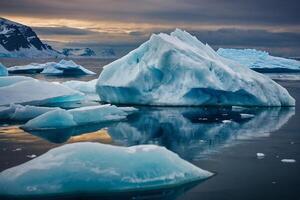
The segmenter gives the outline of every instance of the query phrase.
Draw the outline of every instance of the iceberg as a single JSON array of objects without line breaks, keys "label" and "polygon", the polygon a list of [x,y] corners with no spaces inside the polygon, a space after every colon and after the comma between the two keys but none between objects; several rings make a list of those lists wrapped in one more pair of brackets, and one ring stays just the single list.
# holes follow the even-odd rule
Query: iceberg
[{"label": "iceberg", "polygon": [[8,107],[0,107],[0,119],[2,120],[21,121],[27,121],[36,117],[47,112],[58,109],[57,107],[42,107],[26,105],[26,106],[12,104]]},{"label": "iceberg", "polygon": [[105,66],[98,79],[96,90],[100,97],[101,101],[116,104],[133,104],[171,106],[197,106],[216,105],[229,106],[233,105],[238,106],[295,106],[295,100],[289,94],[287,90],[269,78],[235,62],[224,58],[218,55],[211,47],[200,42],[197,38],[182,30],[177,29],[169,35],[161,33],[152,35],[151,38],[139,47],[123,57]]},{"label": "iceberg", "polygon": [[132,108],[120,108],[113,105],[106,104],[108,105],[87,106],[68,110],[58,109],[48,112],[37,117],[27,122],[22,128],[26,130],[53,129],[57,129],[70,128],[76,126],[81,126],[89,124],[94,124],[102,122],[111,121],[121,120],[126,118],[130,114],[138,109]]},{"label": "iceberg", "polygon": [[16,66],[8,68],[9,73],[17,74],[18,73],[39,73],[53,75],[94,75],[95,73],[77,64],[71,60],[67,61],[68,60],[62,60],[59,62],[49,62],[41,64],[37,63],[33,63],[28,65],[20,66]]},{"label": "iceberg", "polygon": [[211,172],[201,169],[190,163],[182,159],[176,154],[162,147],[151,145],[141,145],[129,147],[120,147],[98,143],[84,142],[69,144],[55,148],[40,156],[20,165],[6,170],[0,173],[0,196],[13,197],[35,197],[60,196],[74,195],[78,196],[86,194],[106,194],[122,192],[127,192],[148,191],[174,187],[207,179],[213,175]]},{"label": "iceberg", "polygon": [[8,76],[8,72],[6,67],[1,63],[0,64],[0,76]]},{"label": "iceberg", "polygon": [[254,49],[228,49],[220,48],[217,52],[220,56],[233,60],[258,72],[300,72],[300,61],[279,57],[272,56],[267,52]]},{"label": "iceberg", "polygon": [[[53,83],[45,81],[41,81],[34,79],[30,78],[29,80],[16,82],[7,86],[0,87],[0,106],[9,105],[13,103],[16,104],[39,105],[53,105],[60,104],[68,102],[74,102],[82,100],[84,96],[83,94],[77,91],[71,89],[61,84],[57,83]],[[15,79],[19,79],[23,80],[23,78],[13,78],[10,76],[5,79],[4,83],[10,82],[10,78]],[[0,77],[0,85],[2,79],[7,77]]]}]

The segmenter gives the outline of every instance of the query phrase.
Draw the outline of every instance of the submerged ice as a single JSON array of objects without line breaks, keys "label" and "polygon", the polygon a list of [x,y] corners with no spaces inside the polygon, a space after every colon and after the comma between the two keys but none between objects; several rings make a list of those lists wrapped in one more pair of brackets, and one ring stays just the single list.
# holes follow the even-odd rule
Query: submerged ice
[{"label": "submerged ice", "polygon": [[183,105],[187,106],[194,105],[237,105],[260,106],[291,106],[295,105],[295,101],[289,94],[286,89],[282,87],[267,77],[235,62],[224,58],[220,56],[210,47],[200,42],[197,38],[182,30],[177,29],[169,35],[165,34],[153,34],[149,40],[125,56],[105,66],[99,77],[97,85],[97,91],[102,101],[111,103],[122,104],[166,105]]},{"label": "submerged ice", "polygon": [[120,120],[125,118],[129,114],[136,111],[136,109],[131,107],[127,107],[123,108],[112,105],[106,105],[90,106],[77,108],[68,110],[61,109],[59,108],[41,115],[27,122],[22,128],[26,130],[51,129],[55,129],[68,128],[76,126],[80,126],[89,124],[93,124],[102,122]]},{"label": "submerged ice", "polygon": [[59,62],[49,62],[41,64],[38,63],[34,63],[22,66],[16,66],[8,68],[9,73],[38,73],[54,75],[94,75],[95,73],[87,69],[82,66],[77,64],[71,60],[67,61],[68,60],[62,60]]},{"label": "submerged ice", "polygon": [[42,155],[26,163],[6,170],[0,173],[0,195],[5,196],[19,196],[52,195],[69,195],[83,193],[107,193],[159,189],[178,186],[192,182],[206,179],[214,174],[201,169],[182,159],[176,154],[162,147],[151,145],[141,145],[129,147],[120,147],[95,143],[82,142],[82,143],[69,144],[53,149]]},{"label": "submerged ice", "polygon": [[218,49],[217,53],[223,57],[233,60],[243,65],[261,72],[300,72],[300,61],[279,57],[272,56],[267,52],[254,49],[225,49],[222,48]]}]

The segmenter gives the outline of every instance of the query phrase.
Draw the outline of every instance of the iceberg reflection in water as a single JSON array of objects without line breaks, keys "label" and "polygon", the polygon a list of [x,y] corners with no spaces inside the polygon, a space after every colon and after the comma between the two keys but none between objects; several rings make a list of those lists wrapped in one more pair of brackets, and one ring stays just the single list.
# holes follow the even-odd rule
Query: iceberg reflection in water
[{"label": "iceberg reflection in water", "polygon": [[139,112],[130,116],[127,121],[120,122],[116,125],[108,128],[108,132],[115,142],[119,144],[128,146],[140,144],[146,144],[150,143],[164,146],[170,150],[177,153],[183,158],[187,160],[191,160],[199,158],[207,152],[211,152],[223,146],[232,144],[238,140],[255,138],[256,137],[269,136],[269,133],[278,129],[284,125],[295,113],[294,108],[212,108],[197,108],[191,107],[189,108],[139,108]]},{"label": "iceberg reflection in water", "polygon": [[139,111],[129,116],[128,119],[119,122],[105,123],[100,123],[95,125],[78,127],[70,129],[61,129],[37,131],[32,131],[29,133],[43,138],[54,143],[61,143],[66,142],[74,136],[79,136],[82,134],[92,132],[104,128],[107,133],[111,138],[111,143],[118,145],[127,146],[142,144],[155,144],[164,146],[170,150],[177,153],[183,158],[187,160],[191,160],[199,158],[209,152],[216,150],[225,145],[230,145],[240,140],[268,136],[271,132],[276,130],[283,126],[295,113],[295,108],[291,107],[258,108],[226,107],[204,107],[200,108],[196,107],[139,107]]}]

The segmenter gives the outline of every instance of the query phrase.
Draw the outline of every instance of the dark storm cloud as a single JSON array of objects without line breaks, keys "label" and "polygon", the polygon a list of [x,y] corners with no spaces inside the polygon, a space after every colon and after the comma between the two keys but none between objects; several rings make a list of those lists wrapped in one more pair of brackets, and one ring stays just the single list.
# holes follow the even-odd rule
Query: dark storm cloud
[{"label": "dark storm cloud", "polygon": [[281,46],[284,47],[300,46],[300,33],[286,32],[271,32],[264,30],[252,30],[230,29],[221,29],[214,31],[195,31],[191,30],[190,32],[202,41],[212,45],[217,45],[222,46],[222,45],[251,46],[274,47],[276,46],[279,47]]},{"label": "dark storm cloud", "polygon": [[300,4],[299,0],[232,0],[187,0],[183,1],[177,0],[110,0],[43,0],[0,0],[0,13],[8,15],[19,15],[47,17],[59,17],[77,19],[110,20],[141,22],[194,23],[203,24],[232,24],[236,25],[243,24],[278,25],[299,25],[300,21],[300,11],[299,13]]},{"label": "dark storm cloud", "polygon": [[32,27],[35,32],[39,35],[88,35],[95,34],[97,33],[86,29],[82,29],[66,27]]}]

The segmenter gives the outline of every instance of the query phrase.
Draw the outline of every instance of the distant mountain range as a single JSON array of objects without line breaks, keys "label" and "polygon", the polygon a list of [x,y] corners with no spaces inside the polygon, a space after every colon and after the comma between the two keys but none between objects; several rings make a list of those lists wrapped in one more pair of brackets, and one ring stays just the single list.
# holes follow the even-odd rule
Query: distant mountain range
[{"label": "distant mountain range", "polygon": [[89,57],[106,58],[115,58],[116,56],[116,54],[114,50],[110,48],[103,49],[99,52],[96,54],[92,49],[88,48],[65,48],[62,50],[62,54],[69,57]]},{"label": "distant mountain range", "polygon": [[30,27],[8,20],[4,18],[0,18],[0,57],[58,57],[62,55],[59,52],[55,50],[49,45],[44,43],[39,39],[37,35]]},{"label": "distant mountain range", "polygon": [[116,56],[114,50],[110,48],[104,49],[100,51],[96,54],[92,49],[88,48],[65,48],[60,52],[54,49],[49,45],[42,42],[34,31],[28,26],[18,23],[9,20],[4,18],[0,18],[0,57],[22,57],[33,58],[37,57],[41,58],[54,57],[86,57],[109,58],[115,58]]},{"label": "distant mountain range", "polygon": [[66,56],[90,56],[88,57],[92,56],[96,56],[96,54],[92,49],[88,48],[64,48],[62,51],[62,53]]}]

